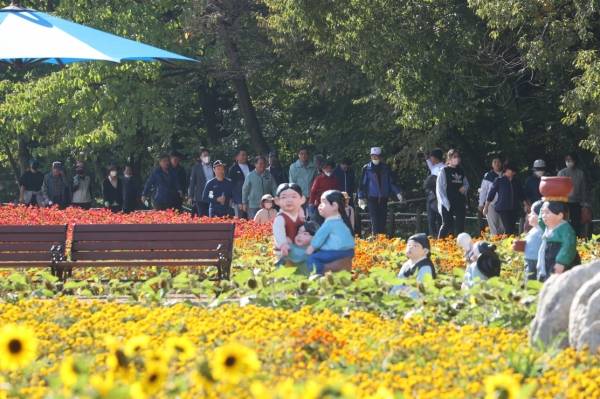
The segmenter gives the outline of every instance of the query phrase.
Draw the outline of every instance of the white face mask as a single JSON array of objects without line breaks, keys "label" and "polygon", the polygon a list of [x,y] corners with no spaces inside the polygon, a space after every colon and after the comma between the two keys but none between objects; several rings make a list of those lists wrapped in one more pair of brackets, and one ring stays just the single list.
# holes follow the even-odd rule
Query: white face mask
[{"label": "white face mask", "polygon": [[541,177],[543,177],[545,175],[545,171],[536,171],[534,172],[536,176]]},{"label": "white face mask", "polygon": [[575,162],[566,162],[566,166],[569,168],[573,168],[575,164]]},{"label": "white face mask", "polygon": [[110,176],[115,177],[117,176],[117,171],[110,171]]},{"label": "white face mask", "polygon": [[451,164],[456,166],[457,165],[460,163],[460,158],[451,158]]},{"label": "white face mask", "polygon": [[372,160],[372,162],[374,165],[378,165],[380,162],[381,161],[377,159],[373,159],[375,160]]},{"label": "white face mask", "polygon": [[210,156],[204,156],[206,157],[202,157],[202,159],[201,159],[203,163],[208,164],[210,163]]},{"label": "white face mask", "polygon": [[330,175],[331,177],[331,172],[324,172],[325,175],[329,177]]},{"label": "white face mask", "polygon": [[272,207],[272,203],[269,202],[265,202],[264,204],[264,208],[267,209],[271,209]]},{"label": "white face mask", "polygon": [[130,178],[133,176],[125,174],[124,177],[126,178]]}]

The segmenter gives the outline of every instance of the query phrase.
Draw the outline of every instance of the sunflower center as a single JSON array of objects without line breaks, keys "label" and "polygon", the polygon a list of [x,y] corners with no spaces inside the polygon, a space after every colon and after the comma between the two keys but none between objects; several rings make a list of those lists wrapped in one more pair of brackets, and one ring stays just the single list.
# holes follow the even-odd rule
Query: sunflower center
[{"label": "sunflower center", "polygon": [[225,365],[229,367],[233,367],[235,365],[236,361],[236,360],[235,356],[228,356],[225,361]]},{"label": "sunflower center", "polygon": [[22,343],[20,340],[16,339],[11,339],[8,344],[8,348],[11,354],[17,354],[21,352],[22,350]]},{"label": "sunflower center", "polygon": [[156,374],[151,374],[149,377],[149,382],[152,383],[153,383],[158,380],[158,375]]}]

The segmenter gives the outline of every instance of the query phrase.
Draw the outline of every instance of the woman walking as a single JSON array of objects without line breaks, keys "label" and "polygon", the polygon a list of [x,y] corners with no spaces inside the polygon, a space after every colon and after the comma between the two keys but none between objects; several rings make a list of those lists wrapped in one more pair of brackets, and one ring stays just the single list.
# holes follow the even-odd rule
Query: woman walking
[{"label": "woman walking", "polygon": [[[466,193],[469,187],[470,187],[464,171],[460,166],[461,159],[458,150],[452,149],[448,151],[446,165],[440,172],[437,179],[436,188],[436,194],[438,201],[438,210],[442,217],[442,224],[438,238],[445,238],[451,233],[456,224],[456,235],[464,232],[465,217],[466,211],[465,207],[466,203]],[[456,223],[453,221],[456,216]]]}]

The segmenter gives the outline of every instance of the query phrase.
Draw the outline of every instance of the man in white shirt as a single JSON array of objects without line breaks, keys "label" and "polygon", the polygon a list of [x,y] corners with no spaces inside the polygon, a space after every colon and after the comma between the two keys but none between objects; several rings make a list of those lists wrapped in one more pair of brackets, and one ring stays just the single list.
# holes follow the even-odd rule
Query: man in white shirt
[{"label": "man in white shirt", "polygon": [[436,148],[429,153],[429,155],[423,153],[423,157],[426,161],[431,173],[423,183],[423,187],[426,191],[426,209],[428,221],[429,236],[436,237],[441,227],[442,221],[441,216],[437,210],[437,200],[435,186],[439,172],[443,169],[444,165],[442,161],[443,153],[442,149]]}]

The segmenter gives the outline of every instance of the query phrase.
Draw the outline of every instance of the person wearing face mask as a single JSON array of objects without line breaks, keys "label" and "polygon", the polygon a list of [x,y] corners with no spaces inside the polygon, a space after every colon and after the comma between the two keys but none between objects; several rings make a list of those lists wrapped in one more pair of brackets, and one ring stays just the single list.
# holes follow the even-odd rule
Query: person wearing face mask
[{"label": "person wearing face mask", "polygon": [[130,213],[136,210],[137,206],[138,193],[138,189],[132,175],[132,171],[131,166],[127,165],[124,168],[124,176],[122,180],[123,209],[123,213]]},{"label": "person wearing face mask", "polygon": [[341,191],[341,189],[338,178],[332,174],[335,163],[331,161],[323,162],[322,173],[316,177],[310,192],[309,205],[309,212],[315,215],[314,221],[320,225],[324,222],[324,218],[316,211],[321,202],[321,197],[324,192],[331,190]]},{"label": "person wearing face mask", "polygon": [[565,155],[565,161],[566,167],[558,172],[557,176],[562,177],[571,177],[573,185],[573,190],[569,196],[567,204],[569,208],[571,226],[575,232],[577,237],[581,237],[581,225],[582,203],[586,203],[586,183],[585,176],[582,170],[576,167],[578,160],[576,153],[572,152]]},{"label": "person wearing face mask", "polygon": [[80,162],[76,164],[76,171],[71,188],[73,193],[72,200],[72,206],[81,208],[87,210],[91,208],[93,198],[91,182],[91,178],[85,174],[85,165]]},{"label": "person wearing face mask", "polygon": [[[479,196],[479,203],[478,210],[483,213],[485,203],[489,192],[495,180],[502,175],[502,160],[498,154],[492,158],[492,170],[486,173],[482,181]],[[497,199],[497,196],[490,204],[488,208],[487,219],[491,235],[501,235],[505,232],[500,216],[496,211],[495,207]]]},{"label": "person wearing face mask", "polygon": [[195,164],[190,173],[189,185],[188,186],[188,204],[195,204],[199,217],[209,217],[209,211],[210,203],[202,201],[202,196],[207,182],[215,177],[215,176],[211,162],[211,151],[203,147],[200,152],[200,163]]},{"label": "person wearing face mask", "polygon": [[254,219],[255,215],[260,209],[262,199],[265,194],[275,194],[277,189],[275,181],[269,171],[266,170],[266,159],[262,156],[257,156],[254,160],[255,169],[246,176],[242,189],[242,197],[243,211],[247,212],[249,220]]},{"label": "person wearing face mask", "polygon": [[261,209],[255,214],[254,221],[258,223],[271,223],[277,215],[277,210],[273,208],[274,202],[274,197],[270,194],[265,194],[262,198],[260,205]]},{"label": "person wearing face mask", "polygon": [[116,176],[118,168],[116,165],[111,165],[107,168],[108,176],[104,180],[102,184],[102,194],[104,207],[110,209],[114,214],[123,210],[123,193],[122,180]]},{"label": "person wearing face mask", "polygon": [[45,176],[44,177],[44,182],[42,186],[42,193],[44,200],[44,206],[58,205],[59,210],[64,210],[69,206],[71,199],[71,192],[70,194],[71,185],[64,171],[63,163],[60,161],[55,161],[52,165],[52,171]]},{"label": "person wearing face mask", "polygon": [[284,183],[288,183],[289,181],[286,174],[285,170],[279,161],[278,154],[276,151],[271,151],[269,154],[269,166],[267,169],[271,174],[275,180],[277,186]]},{"label": "person wearing face mask", "polygon": [[394,183],[391,171],[387,165],[381,162],[382,149],[379,147],[372,147],[370,152],[371,162],[364,166],[359,181],[358,195],[359,201],[359,205],[363,210],[368,205],[372,228],[373,236],[380,234],[384,234],[387,217],[387,203],[391,190],[401,203],[402,197],[397,186]]},{"label": "person wearing face mask", "polygon": [[516,221],[517,223],[521,203],[524,205],[526,214],[530,212],[530,205],[527,201],[524,194],[521,183],[516,175],[518,168],[515,161],[508,160],[503,163],[503,176],[496,178],[488,193],[487,199],[482,214],[487,215],[491,202],[495,199],[497,193],[497,201],[495,207],[496,212],[500,215],[505,232],[509,236],[516,233]]},{"label": "person wearing face mask", "polygon": [[463,169],[459,166],[461,161],[460,154],[455,148],[448,151],[446,165],[439,173],[436,183],[436,194],[438,201],[438,210],[442,217],[442,224],[438,238],[445,238],[450,234],[455,235],[453,232],[455,225],[454,217],[456,217],[456,235],[464,232],[464,228],[466,212],[466,192],[470,186],[465,173]]},{"label": "person wearing face mask", "polygon": [[[533,173],[525,181],[523,189],[525,197],[529,204],[533,204],[538,201],[542,200],[542,195],[539,190],[539,188],[541,181],[541,177],[550,175],[547,172],[546,164],[544,160],[539,159],[534,162],[532,169]],[[529,223],[528,218],[525,218],[524,231],[526,233],[530,231],[532,227]]]},{"label": "person wearing face mask", "polygon": [[28,206],[39,205],[41,208],[44,204],[44,199],[42,193],[42,187],[44,180],[44,175],[38,171],[39,167],[39,163],[36,158],[31,158],[29,162],[29,168],[21,177],[19,182],[20,190],[20,195],[19,202]]}]

